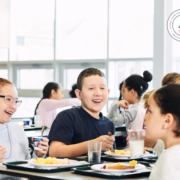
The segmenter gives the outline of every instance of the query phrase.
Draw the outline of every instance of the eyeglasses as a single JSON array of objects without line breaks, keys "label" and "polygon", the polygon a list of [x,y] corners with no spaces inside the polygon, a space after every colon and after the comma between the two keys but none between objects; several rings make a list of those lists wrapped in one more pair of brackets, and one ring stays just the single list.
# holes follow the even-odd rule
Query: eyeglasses
[{"label": "eyeglasses", "polygon": [[4,96],[0,95],[0,97],[4,98],[5,99],[5,103],[9,105],[12,105],[14,103],[16,107],[19,107],[21,105],[22,101],[23,100],[18,100],[13,98],[9,96]]}]

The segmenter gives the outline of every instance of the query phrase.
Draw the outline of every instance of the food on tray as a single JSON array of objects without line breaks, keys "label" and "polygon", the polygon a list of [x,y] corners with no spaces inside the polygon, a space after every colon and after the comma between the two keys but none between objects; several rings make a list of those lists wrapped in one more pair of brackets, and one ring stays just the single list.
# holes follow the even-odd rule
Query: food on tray
[{"label": "food on tray", "polygon": [[102,169],[135,169],[135,167],[137,163],[137,161],[133,160],[129,162],[129,165],[122,164],[119,162],[116,164],[112,165],[108,164],[109,165],[104,165],[104,166],[100,168]]},{"label": "food on tray", "polygon": [[35,163],[40,164],[70,164],[69,161],[69,159],[67,158],[65,158],[61,160],[57,160],[57,158],[53,158],[49,157],[45,159],[43,158],[39,158],[35,159]]},{"label": "food on tray", "polygon": [[[123,150],[115,150],[113,153],[110,149],[108,152],[110,154],[124,155],[130,155],[130,148]],[[146,152],[146,148],[144,148],[144,154]]]}]

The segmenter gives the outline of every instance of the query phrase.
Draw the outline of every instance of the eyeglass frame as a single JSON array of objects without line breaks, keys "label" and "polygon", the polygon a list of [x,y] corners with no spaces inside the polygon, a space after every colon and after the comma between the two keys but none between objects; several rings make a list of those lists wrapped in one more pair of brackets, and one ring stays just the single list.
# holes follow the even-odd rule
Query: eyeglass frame
[{"label": "eyeglass frame", "polygon": [[6,96],[0,95],[0,97],[4,98],[6,104],[12,104],[12,101],[11,103],[7,103],[6,99],[7,101],[7,97],[11,97],[9,98],[13,99],[15,106],[18,107],[21,105],[22,101],[23,100],[18,100],[13,98],[10,96]]}]

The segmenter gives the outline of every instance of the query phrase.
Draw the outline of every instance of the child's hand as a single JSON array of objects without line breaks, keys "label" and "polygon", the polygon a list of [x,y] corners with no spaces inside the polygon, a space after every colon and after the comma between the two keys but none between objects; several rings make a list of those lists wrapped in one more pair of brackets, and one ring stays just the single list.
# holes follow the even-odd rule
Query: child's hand
[{"label": "child's hand", "polygon": [[121,107],[125,109],[128,109],[129,107],[129,102],[125,100],[120,100],[122,101],[118,101],[116,104],[120,106],[118,107]]},{"label": "child's hand", "polygon": [[6,151],[6,148],[2,146],[0,146],[0,162],[1,164],[4,160],[5,155]]},{"label": "child's hand", "polygon": [[[144,147],[149,148],[154,148],[155,144],[156,146],[157,140],[153,140],[149,139],[144,136]],[[126,139],[127,141],[128,146],[129,144],[129,137],[127,137]]]},{"label": "child's hand", "polygon": [[[43,138],[43,141],[40,141],[40,145],[38,147],[42,149],[43,150],[37,150],[36,153],[37,157],[41,157],[45,155],[47,152],[49,147],[48,142],[50,141],[46,138]],[[34,138],[32,138],[32,141],[34,141]]]},{"label": "child's hand", "polygon": [[113,148],[113,145],[115,140],[114,135],[110,136],[106,135],[103,135],[95,139],[95,141],[102,142],[102,151],[107,151]]}]

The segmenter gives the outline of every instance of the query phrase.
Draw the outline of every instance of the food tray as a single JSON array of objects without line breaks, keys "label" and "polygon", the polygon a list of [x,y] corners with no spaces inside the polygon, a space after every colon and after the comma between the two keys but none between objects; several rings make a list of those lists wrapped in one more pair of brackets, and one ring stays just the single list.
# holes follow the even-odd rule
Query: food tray
[{"label": "food tray", "polygon": [[73,165],[72,163],[72,166],[64,167],[46,167],[46,168],[35,166],[28,164],[28,161],[15,161],[13,162],[9,162],[3,163],[7,168],[12,169],[20,170],[24,171],[28,171],[44,173],[51,173],[65,171],[70,171],[71,169],[71,168],[75,167],[79,166],[77,167],[87,166],[87,164],[83,165],[81,164],[77,165]]},{"label": "food tray", "polygon": [[142,177],[146,178],[150,176],[149,175],[151,171],[150,169],[146,169],[135,171],[137,172],[132,172],[119,174],[115,174],[102,172],[92,170],[90,165],[82,167],[76,167],[71,169],[74,170],[75,173],[89,176],[93,176],[98,177],[112,179],[120,179],[136,177]]}]

